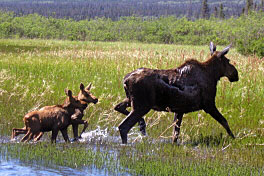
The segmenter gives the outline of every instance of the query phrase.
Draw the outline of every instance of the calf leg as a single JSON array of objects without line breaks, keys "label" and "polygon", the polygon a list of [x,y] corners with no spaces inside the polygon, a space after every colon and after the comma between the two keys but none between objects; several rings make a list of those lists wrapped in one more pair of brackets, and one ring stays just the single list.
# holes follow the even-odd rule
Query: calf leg
[{"label": "calf leg", "polygon": [[[73,129],[74,136],[74,140],[78,140],[76,139],[81,138],[81,134],[85,131],[88,126],[88,122],[84,120],[78,119],[73,120],[71,121]],[[80,132],[80,136],[78,136],[78,125],[80,124],[84,124],[84,127],[81,133]]]},{"label": "calf leg", "polygon": [[21,134],[26,134],[27,132],[27,131],[26,127],[22,128],[13,128],[12,130],[12,134],[11,139],[12,139],[18,135]]},{"label": "calf leg", "polygon": [[35,142],[41,140],[39,139],[43,136],[43,132],[39,132],[38,134],[34,135],[34,140]]},{"label": "calf leg", "polygon": [[26,134],[21,140],[21,142],[25,142],[23,141],[27,142],[32,139],[33,135],[32,131],[29,129]]},{"label": "calf leg", "polygon": [[52,132],[51,143],[55,143],[54,142],[56,143],[56,138],[58,134],[58,129],[53,129]]},{"label": "calf leg", "polygon": [[84,115],[82,110],[78,109],[76,109],[75,112],[71,117],[72,129],[73,129],[74,141],[78,139],[78,124],[81,124],[77,122],[77,120],[81,120]]},{"label": "calf leg", "polygon": [[67,128],[60,130],[62,134],[65,141],[65,142],[69,142],[69,136],[68,138]]},{"label": "calf leg", "polygon": [[78,124],[73,124],[72,122],[72,127],[74,136],[74,140],[75,142],[78,138]]},{"label": "calf leg", "polygon": [[176,122],[176,123],[173,130],[173,139],[172,137],[173,142],[177,142],[177,140],[179,136],[181,123],[182,121],[183,113],[175,113],[174,116],[174,122]]},{"label": "calf leg", "polygon": [[79,138],[81,138],[82,133],[84,133],[84,132],[88,126],[88,122],[85,120],[81,120],[82,122],[83,125],[84,123],[84,127],[81,133],[80,134]]},{"label": "calf leg", "polygon": [[140,119],[141,118],[150,110],[148,109],[137,109],[132,110],[130,114],[126,117],[119,126],[118,128],[119,128],[120,133],[123,145],[124,144],[128,143],[127,142],[127,135],[129,131]]},{"label": "calf leg", "polygon": [[28,137],[25,141],[26,142],[31,141],[29,140],[33,139],[33,133],[31,131]]},{"label": "calf leg", "polygon": [[214,105],[213,107],[206,109],[205,112],[209,113],[212,117],[220,123],[226,130],[229,135],[233,138],[235,138],[235,137],[230,129],[230,128],[227,121],[218,110]]},{"label": "calf leg", "polygon": [[23,142],[29,137],[30,133],[29,129],[26,134],[21,140],[21,142]]},{"label": "calf leg", "polygon": [[[127,110],[126,109],[127,107],[131,107],[131,103],[129,99],[127,98],[125,99],[120,103],[117,105],[116,105],[114,109],[119,112],[127,116],[127,114],[128,116],[130,112]],[[140,117],[138,121],[139,127],[142,134],[142,135],[146,135],[146,124],[144,118]]]}]

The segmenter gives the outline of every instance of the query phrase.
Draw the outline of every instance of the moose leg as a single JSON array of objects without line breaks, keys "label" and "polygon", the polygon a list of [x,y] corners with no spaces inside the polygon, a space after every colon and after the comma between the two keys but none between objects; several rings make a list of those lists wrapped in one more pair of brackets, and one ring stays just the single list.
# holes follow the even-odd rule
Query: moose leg
[{"label": "moose leg", "polygon": [[65,141],[65,142],[69,142],[69,136],[68,138],[67,128],[60,130],[62,134]]},{"label": "moose leg", "polygon": [[[74,135],[74,140],[78,140],[76,139],[81,138],[81,134],[85,131],[88,126],[88,122],[86,120],[76,119],[71,121],[73,129]],[[84,124],[84,127],[81,133],[80,134],[79,138],[78,136],[78,128],[76,131],[76,127],[77,129],[79,124]]]},{"label": "moose leg", "polygon": [[83,111],[79,110],[81,109],[76,109],[75,112],[71,117],[72,129],[73,129],[74,141],[78,140],[78,125],[82,123],[77,122],[79,121],[77,120],[81,120],[83,116],[84,116]]},{"label": "moose leg", "polygon": [[27,131],[26,127],[22,128],[13,128],[12,130],[12,134],[11,139],[12,139],[18,135],[21,134],[26,134],[27,132]]},{"label": "moose leg", "polygon": [[25,141],[26,142],[31,141],[29,140],[33,139],[33,133],[31,131],[28,137]]},{"label": "moose leg", "polygon": [[33,134],[31,130],[29,129],[25,136],[21,139],[21,142],[25,142],[23,141],[27,142],[33,138]]},{"label": "moose leg", "polygon": [[233,138],[235,138],[235,137],[230,129],[230,128],[227,121],[218,110],[215,106],[211,107],[210,109],[206,109],[205,112],[209,113],[212,117],[220,123],[226,130],[229,135]]},{"label": "moose leg", "polygon": [[82,133],[84,133],[84,132],[88,126],[88,122],[86,120],[82,120],[82,124],[84,124],[84,127],[81,133],[80,134],[79,138],[81,138]]},{"label": "moose leg", "polygon": [[127,109],[126,111],[126,108],[131,106],[131,102],[130,101],[127,97],[126,99],[122,101],[122,102],[117,105],[116,105],[114,109],[119,112],[125,115],[128,115],[130,113]]},{"label": "moose leg", "polygon": [[127,143],[127,134],[129,131],[142,117],[143,116],[150,110],[148,109],[141,109],[135,110],[136,109],[132,110],[130,114],[126,117],[119,126],[118,129],[119,127],[120,136],[121,134],[122,143],[125,144]]},{"label": "moose leg", "polygon": [[173,139],[172,137],[173,142],[177,142],[177,140],[179,136],[181,123],[182,121],[183,113],[175,113],[174,116],[174,123],[176,123],[173,130]]},{"label": "moose leg", "polygon": [[39,141],[42,136],[43,136],[43,132],[40,132],[34,136],[34,142]]},{"label": "moose leg", "polygon": [[51,143],[55,142],[56,144],[56,138],[58,134],[58,129],[53,129],[52,132]]},{"label": "moose leg", "polygon": [[74,140],[73,141],[79,140],[78,139],[78,124],[76,124],[72,123],[72,127],[74,136]]},{"label": "moose leg", "polygon": [[31,131],[29,129],[26,134],[21,140],[21,142],[23,142],[28,139],[28,138],[31,133]]},{"label": "moose leg", "polygon": [[140,129],[141,134],[145,136],[146,134],[146,124],[144,118],[140,117],[142,118],[139,118],[139,122],[138,122]]},{"label": "moose leg", "polygon": [[[131,107],[131,103],[129,99],[127,97],[125,100],[117,105],[116,105],[114,109],[119,112],[127,116],[127,114],[128,116],[130,112],[127,110],[126,109],[127,107]],[[140,117],[138,122],[140,130],[143,136],[144,135],[145,137],[146,133],[146,124],[144,118]]]}]

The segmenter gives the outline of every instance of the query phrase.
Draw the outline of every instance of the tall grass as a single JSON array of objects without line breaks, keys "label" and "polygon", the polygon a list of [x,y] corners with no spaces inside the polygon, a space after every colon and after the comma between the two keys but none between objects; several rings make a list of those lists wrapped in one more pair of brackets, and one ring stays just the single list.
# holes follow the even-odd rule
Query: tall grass
[{"label": "tall grass", "polygon": [[[8,150],[12,157],[23,159],[28,158],[37,162],[45,163],[53,160],[55,164],[81,168],[88,167],[92,163],[98,168],[102,167],[107,168],[112,172],[126,172],[138,175],[170,174],[187,175],[231,175],[263,175],[264,157],[264,114],[263,110],[264,94],[264,64],[263,60],[250,56],[246,57],[239,54],[233,48],[227,56],[239,71],[239,82],[231,83],[225,78],[221,79],[218,85],[216,104],[220,111],[227,119],[233,132],[237,138],[233,140],[229,138],[224,129],[209,115],[201,111],[184,115],[180,137],[178,145],[171,143],[173,114],[152,111],[145,116],[148,136],[143,138],[139,137],[129,138],[131,145],[123,146],[118,144],[122,142],[115,127],[126,117],[114,111],[113,107],[125,97],[122,81],[125,74],[140,67],[145,67],[162,69],[173,68],[179,65],[189,58],[195,58],[203,62],[209,55],[208,46],[188,46],[130,43],[49,41],[43,40],[0,40],[0,136],[10,136],[12,127],[23,127],[22,117],[29,111],[46,105],[61,104],[65,98],[64,89],[69,88],[77,95],[81,81],[83,84],[93,83],[92,93],[100,99],[98,104],[89,106],[85,113],[84,119],[90,120],[88,130],[94,130],[99,125],[103,129],[109,128],[109,135],[118,137],[119,141],[115,142],[94,143],[99,146],[106,146],[105,151],[96,151],[88,149],[95,144],[76,144],[54,145],[46,144],[48,133],[43,141],[37,144],[8,144]],[[140,129],[136,126],[131,132],[136,132]],[[224,49],[220,45],[219,50]]]}]

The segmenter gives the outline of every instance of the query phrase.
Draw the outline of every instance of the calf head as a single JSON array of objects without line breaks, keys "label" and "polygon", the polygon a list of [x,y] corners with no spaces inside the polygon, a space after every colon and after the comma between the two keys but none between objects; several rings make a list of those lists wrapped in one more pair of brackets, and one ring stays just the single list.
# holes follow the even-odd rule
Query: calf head
[{"label": "calf head", "polygon": [[212,41],[210,44],[210,52],[212,57],[216,57],[215,58],[217,61],[217,63],[216,63],[220,68],[222,76],[226,76],[229,80],[231,82],[237,81],[239,80],[238,73],[237,69],[233,66],[235,65],[230,64],[230,60],[224,56],[228,53],[231,46],[232,45],[227,46],[222,52],[216,51],[216,46],[215,46]]},{"label": "calf head", "polygon": [[76,98],[72,96],[72,91],[67,89],[65,89],[65,94],[68,96],[64,102],[63,107],[72,108],[79,108],[81,109],[86,108],[87,104],[86,102],[79,100]]},{"label": "calf head", "polygon": [[80,87],[80,91],[78,95],[78,100],[86,102],[87,104],[92,103],[96,104],[98,101],[98,99],[93,95],[92,94],[90,91],[91,87],[91,83],[85,88],[83,84],[81,82]]}]

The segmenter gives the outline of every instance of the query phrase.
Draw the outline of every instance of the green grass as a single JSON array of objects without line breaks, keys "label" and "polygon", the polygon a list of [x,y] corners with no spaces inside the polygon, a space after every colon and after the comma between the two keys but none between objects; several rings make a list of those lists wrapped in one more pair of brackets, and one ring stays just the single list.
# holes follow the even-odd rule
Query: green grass
[{"label": "green grass", "polygon": [[[218,85],[216,104],[220,111],[227,119],[231,129],[237,138],[232,141],[224,129],[209,115],[202,111],[185,114],[182,123],[179,145],[171,145],[170,138],[173,128],[169,128],[173,120],[173,114],[152,111],[145,116],[148,136],[142,140],[129,137],[129,141],[132,145],[122,146],[119,134],[115,129],[125,116],[114,111],[113,107],[125,97],[122,81],[125,74],[140,67],[144,67],[164,69],[176,67],[189,58],[195,58],[203,62],[209,55],[208,46],[189,46],[110,42],[83,42],[32,40],[0,40],[0,137],[10,136],[12,127],[23,127],[23,116],[29,111],[46,105],[61,104],[65,98],[64,89],[69,88],[77,95],[81,82],[88,86],[89,81],[93,83],[92,93],[100,99],[98,104],[89,106],[85,113],[84,119],[89,120],[88,131],[96,129],[98,124],[103,129],[108,128],[110,134],[117,137],[119,141],[96,142],[80,144],[59,144],[53,145],[49,144],[49,139],[44,134],[44,140],[36,144],[27,144],[15,143],[1,144],[8,152],[8,156],[19,159],[25,162],[33,161],[37,163],[46,165],[55,164],[78,168],[92,167],[105,168],[112,173],[130,173],[134,175],[234,175],[264,175],[264,151],[263,147],[264,141],[264,90],[264,60],[251,56],[246,57],[239,54],[232,48],[227,56],[236,66],[239,72],[239,82],[231,83],[225,78],[221,79]],[[138,126],[131,131],[138,132]],[[68,133],[72,136],[71,127]],[[218,51],[224,48],[219,46]],[[100,150],[94,150],[95,146]],[[59,139],[63,138],[59,134]]]}]

